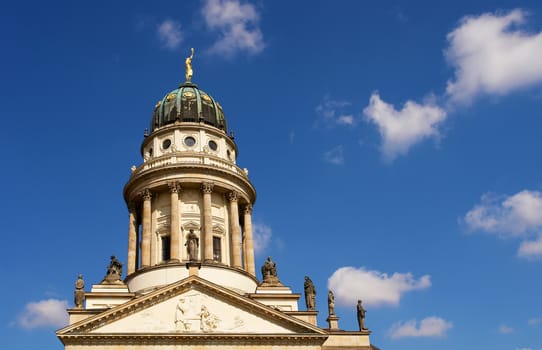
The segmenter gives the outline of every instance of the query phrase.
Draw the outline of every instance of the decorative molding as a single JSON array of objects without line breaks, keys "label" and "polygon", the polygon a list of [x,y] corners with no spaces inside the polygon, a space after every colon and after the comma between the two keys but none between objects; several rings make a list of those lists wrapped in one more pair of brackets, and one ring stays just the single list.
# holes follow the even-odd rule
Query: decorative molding
[{"label": "decorative molding", "polygon": [[252,204],[247,204],[244,208],[244,213],[247,214],[251,215],[252,213],[253,208]]},{"label": "decorative molding", "polygon": [[227,197],[230,202],[237,202],[239,197],[239,193],[236,191],[232,191],[227,193]]},{"label": "decorative molding", "polygon": [[141,195],[145,201],[150,200],[151,200],[152,196],[152,192],[147,188],[143,190],[142,190],[140,194],[142,194]]},{"label": "decorative molding", "polygon": [[179,182],[169,182],[168,185],[169,188],[171,193],[179,193],[182,189],[182,188]]},{"label": "decorative molding", "polygon": [[214,183],[212,182],[203,182],[201,186],[201,189],[203,193],[212,193],[214,187]]}]

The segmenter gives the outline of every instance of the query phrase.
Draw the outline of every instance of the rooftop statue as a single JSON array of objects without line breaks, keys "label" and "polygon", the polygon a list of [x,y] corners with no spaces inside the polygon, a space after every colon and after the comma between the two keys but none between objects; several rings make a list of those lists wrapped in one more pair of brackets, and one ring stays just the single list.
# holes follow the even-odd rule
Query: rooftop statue
[{"label": "rooftop statue", "polygon": [[316,292],[315,287],[311,279],[307,276],[305,276],[304,289],[306,306],[307,310],[311,311],[315,310],[315,302]]},{"label": "rooftop statue", "polygon": [[279,280],[277,274],[276,263],[271,260],[271,257],[267,257],[267,259],[261,268],[262,277],[263,281],[262,281],[261,285],[270,286],[282,286],[282,284]]},{"label": "rooftop statue", "polygon": [[191,54],[190,56],[186,58],[185,62],[186,76],[186,81],[189,82],[191,81],[193,74],[192,64],[192,60],[194,55],[194,48],[191,48]]},{"label": "rooftop statue", "polygon": [[329,289],[328,296],[328,311],[330,316],[335,315],[334,309],[335,305],[334,295],[332,291],[330,290]]},{"label": "rooftop statue", "polygon": [[110,258],[111,260],[109,265],[108,266],[106,275],[102,281],[101,283],[106,284],[115,284],[122,283],[121,279],[122,273],[122,267],[123,267],[122,263],[118,260],[116,258],[113,254]]},{"label": "rooftop statue", "polygon": [[357,317],[359,328],[360,331],[364,330],[368,330],[367,329],[365,326],[365,318],[366,310],[363,308],[361,300],[358,300],[357,309]]},{"label": "rooftop statue", "polygon": [[83,308],[84,301],[85,299],[85,295],[84,286],[85,284],[81,274],[79,274],[75,284],[74,298],[75,308],[79,308],[79,309]]}]

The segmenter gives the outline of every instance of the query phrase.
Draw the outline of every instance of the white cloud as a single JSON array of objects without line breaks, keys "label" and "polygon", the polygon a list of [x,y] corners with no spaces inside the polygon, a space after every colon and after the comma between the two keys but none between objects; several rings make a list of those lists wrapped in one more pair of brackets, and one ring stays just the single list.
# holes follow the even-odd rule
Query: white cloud
[{"label": "white cloud", "polygon": [[387,161],[391,161],[400,155],[405,155],[414,144],[418,143],[427,138],[438,138],[440,135],[438,128],[439,124],[445,120],[447,116],[446,112],[441,108],[430,102],[421,105],[409,100],[405,104],[401,110],[396,110],[393,105],[387,103],[382,100],[378,93],[373,93],[370,98],[369,105],[363,110],[367,120],[377,125],[382,138],[381,151],[384,157]]},{"label": "white cloud", "polygon": [[399,322],[393,325],[387,334],[393,339],[408,337],[442,337],[446,336],[446,332],[453,327],[453,323],[438,317],[427,317],[420,321],[419,327],[415,319],[404,322]]},{"label": "white cloud", "polygon": [[207,27],[212,30],[220,32],[220,39],[214,43],[210,50],[212,52],[225,55],[230,56],[239,51],[245,51],[252,54],[256,54],[262,51],[265,46],[262,33],[259,27],[259,15],[255,8],[252,4],[242,4],[237,0],[206,0],[204,5],[202,11]]},{"label": "white cloud", "polygon": [[340,125],[343,126],[353,126],[356,124],[356,120],[352,114],[347,113],[343,112],[346,107],[350,106],[350,102],[339,100],[332,100],[329,96],[325,96],[321,103],[315,108],[316,113],[320,116],[320,121],[324,124],[328,126]]},{"label": "white cloud", "polygon": [[343,165],[344,163],[344,155],[343,146],[339,145],[326,152],[324,152],[323,157],[324,161],[331,164],[338,165]]},{"label": "white cloud", "polygon": [[167,48],[172,50],[177,48],[181,43],[183,38],[181,31],[181,25],[175,21],[168,19],[159,24],[157,28],[157,34],[161,42],[163,47]]},{"label": "white cloud", "polygon": [[509,334],[514,332],[514,328],[508,326],[504,324],[502,324],[499,328],[499,332],[503,334]]},{"label": "white cloud", "polygon": [[542,226],[542,192],[525,190],[505,198],[501,201],[499,197],[491,194],[486,194],[481,197],[481,203],[477,205],[465,215],[465,221],[470,229],[496,233],[507,236],[521,236],[529,232],[541,230]]},{"label": "white cloud", "polygon": [[26,304],[25,308],[19,315],[17,319],[17,324],[23,328],[29,329],[43,327],[60,327],[68,324],[68,315],[66,311],[68,307],[68,300],[48,299],[36,302],[30,302]]},{"label": "white cloud", "polygon": [[542,82],[542,32],[536,33],[529,33],[518,28],[525,23],[526,12],[517,9],[507,13],[499,14],[486,13],[477,17],[471,16],[462,19],[459,26],[447,35],[449,46],[445,51],[446,57],[455,70],[455,79],[448,82],[446,91],[452,101],[462,103],[469,103],[479,94],[490,94],[503,95],[514,90]]},{"label": "white cloud", "polygon": [[271,240],[272,234],[272,229],[268,226],[262,223],[253,223],[253,240],[255,253],[260,253],[265,250],[268,246]]},{"label": "white cloud", "polygon": [[518,256],[524,258],[537,258],[542,257],[542,234],[535,240],[528,240],[522,241],[518,250]]},{"label": "white cloud", "polygon": [[542,324],[542,318],[533,318],[529,319],[527,323],[528,323],[528,325],[532,326],[536,326],[540,324]]},{"label": "white cloud", "polygon": [[333,291],[338,305],[355,305],[358,299],[362,299],[365,304],[371,306],[391,305],[397,307],[403,294],[410,291],[426,289],[431,286],[430,275],[425,275],[416,280],[411,273],[394,273],[390,275],[378,271],[368,270],[363,267],[358,268],[350,267],[341,267],[335,271],[328,280],[328,288]]},{"label": "white cloud", "polygon": [[[518,257],[529,258],[542,257],[542,192],[525,190],[508,197],[501,197],[491,194],[486,194],[481,197],[481,203],[475,206],[465,215],[464,220],[469,230],[490,233],[506,238],[513,237],[518,238],[522,240],[518,252]],[[534,235],[535,239],[531,239]]]}]

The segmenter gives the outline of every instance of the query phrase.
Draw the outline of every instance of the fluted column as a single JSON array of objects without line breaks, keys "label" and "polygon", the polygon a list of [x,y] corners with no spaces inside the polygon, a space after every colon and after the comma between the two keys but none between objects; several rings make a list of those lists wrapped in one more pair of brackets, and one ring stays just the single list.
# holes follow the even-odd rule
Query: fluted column
[{"label": "fluted column", "polygon": [[179,191],[181,190],[181,186],[176,182],[167,184],[169,185],[171,196],[170,223],[170,243],[171,261],[180,261],[180,227],[179,223],[180,219],[179,214]]},{"label": "fluted column", "polygon": [[127,275],[128,275],[136,271],[137,267],[137,260],[136,262],[137,254],[137,233],[136,208],[134,204],[130,202],[129,207],[129,218],[128,241],[128,245],[127,268]]},{"label": "fluted column", "polygon": [[229,205],[230,213],[230,228],[232,243],[232,266],[240,268],[242,267],[241,256],[240,228],[239,225],[238,199],[238,194],[236,191],[228,192],[228,198],[230,202],[230,207]]},{"label": "fluted column", "polygon": [[201,188],[203,195],[203,201],[204,241],[204,261],[213,261],[213,246],[212,223],[212,201],[211,197],[214,184],[211,182],[203,182]]},{"label": "fluted column", "polygon": [[149,189],[145,189],[142,193],[143,199],[142,229],[141,255],[141,263],[142,267],[146,267],[150,266],[150,254],[151,232],[151,193]]},{"label": "fluted column", "polygon": [[251,217],[252,211],[252,206],[253,205],[249,204],[245,206],[244,213],[244,218],[245,252],[246,260],[245,265],[245,269],[251,274],[255,276],[254,251],[253,240],[252,221]]}]

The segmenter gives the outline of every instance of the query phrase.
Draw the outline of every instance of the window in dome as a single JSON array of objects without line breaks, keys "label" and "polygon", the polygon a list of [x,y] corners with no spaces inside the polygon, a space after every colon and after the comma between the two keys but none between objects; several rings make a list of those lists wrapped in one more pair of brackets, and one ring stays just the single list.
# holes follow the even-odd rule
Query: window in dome
[{"label": "window in dome", "polygon": [[181,109],[182,121],[196,122],[198,117],[198,111],[196,95],[194,90],[190,88],[185,88],[182,94],[181,105]]},{"label": "window in dome", "polygon": [[194,137],[190,136],[189,136],[184,139],[184,141],[185,145],[189,147],[191,147],[195,145],[196,141]]},{"label": "window in dome", "polygon": [[218,147],[217,143],[215,141],[211,140],[208,143],[209,148],[214,151],[216,151]]},{"label": "window in dome", "polygon": [[164,103],[163,112],[163,125],[167,124],[172,123],[176,120],[177,116],[176,99],[176,94],[174,93],[170,93],[166,98],[166,102]]},{"label": "window in dome", "polygon": [[171,145],[171,140],[169,139],[165,139],[167,140],[164,140],[162,144],[162,148],[165,150],[169,148]]}]

